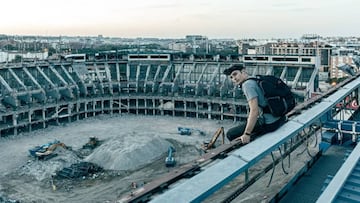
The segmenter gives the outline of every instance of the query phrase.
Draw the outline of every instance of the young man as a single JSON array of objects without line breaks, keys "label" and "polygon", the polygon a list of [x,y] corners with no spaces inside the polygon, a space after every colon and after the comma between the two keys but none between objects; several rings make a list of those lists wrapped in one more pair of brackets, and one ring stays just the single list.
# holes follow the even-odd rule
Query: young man
[{"label": "young man", "polygon": [[281,117],[275,117],[269,113],[264,113],[262,108],[259,106],[266,106],[267,104],[263,93],[258,84],[256,80],[247,80],[249,76],[246,71],[244,66],[238,64],[232,66],[224,71],[224,74],[228,76],[234,84],[240,86],[248,102],[249,107],[250,111],[246,122],[232,128],[227,131],[226,136],[230,141],[235,140],[240,141],[244,144],[247,144],[257,136],[262,135],[266,133],[274,131],[284,123],[286,119],[285,116]]}]

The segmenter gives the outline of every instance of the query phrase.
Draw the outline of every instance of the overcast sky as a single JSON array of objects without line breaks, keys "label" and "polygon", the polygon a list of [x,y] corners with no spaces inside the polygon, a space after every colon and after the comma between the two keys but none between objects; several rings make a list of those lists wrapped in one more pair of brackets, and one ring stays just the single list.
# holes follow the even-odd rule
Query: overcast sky
[{"label": "overcast sky", "polygon": [[57,36],[61,35],[76,36],[96,36],[101,34],[106,37],[147,37],[170,38],[182,38],[186,35],[195,34],[203,35],[212,38],[232,38],[236,39],[249,38],[298,38],[305,34],[318,34],[325,37],[330,36],[353,36],[360,37],[360,0],[218,0],[90,0],[5,0],[1,2],[0,23],[0,34],[17,35],[48,35]]}]

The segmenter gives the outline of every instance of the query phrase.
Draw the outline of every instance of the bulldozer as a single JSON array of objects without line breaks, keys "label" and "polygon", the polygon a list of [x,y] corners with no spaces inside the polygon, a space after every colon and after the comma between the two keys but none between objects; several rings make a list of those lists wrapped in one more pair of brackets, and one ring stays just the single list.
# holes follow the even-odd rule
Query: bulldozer
[{"label": "bulldozer", "polygon": [[83,144],[83,149],[89,149],[93,150],[94,149],[100,145],[102,144],[102,140],[101,142],[97,137],[93,136],[92,135],[89,139],[89,140],[84,146]]}]

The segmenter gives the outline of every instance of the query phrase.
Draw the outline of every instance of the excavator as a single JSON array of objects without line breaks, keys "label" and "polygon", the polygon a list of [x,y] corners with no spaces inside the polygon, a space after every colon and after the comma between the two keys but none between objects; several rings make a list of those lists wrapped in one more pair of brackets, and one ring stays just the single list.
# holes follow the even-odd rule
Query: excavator
[{"label": "excavator", "polygon": [[57,156],[57,154],[53,153],[54,151],[57,147],[61,147],[65,149],[68,149],[68,147],[63,143],[57,140],[54,141],[40,146],[37,146],[29,150],[30,155],[40,160],[46,160],[51,158]]},{"label": "excavator", "polygon": [[172,156],[174,155],[172,155],[175,150],[172,146],[169,146],[168,149],[168,155],[165,160],[165,163],[166,167],[171,167],[175,166],[176,162],[174,157]]},{"label": "excavator", "polygon": [[204,142],[202,146],[201,146],[204,151],[206,152],[206,151],[215,147],[215,143],[220,135],[222,135],[222,144],[224,144],[225,135],[224,133],[224,129],[225,128],[221,127],[220,128],[219,127],[213,136],[210,142]]}]

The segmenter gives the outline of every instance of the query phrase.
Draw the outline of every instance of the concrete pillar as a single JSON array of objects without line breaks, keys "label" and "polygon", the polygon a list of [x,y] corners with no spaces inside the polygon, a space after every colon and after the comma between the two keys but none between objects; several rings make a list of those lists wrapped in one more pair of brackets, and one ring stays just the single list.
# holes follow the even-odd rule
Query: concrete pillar
[{"label": "concrete pillar", "polygon": [[46,128],[46,120],[45,122],[46,116],[46,112],[45,114],[46,109],[42,109],[42,118],[43,128]]},{"label": "concrete pillar", "polygon": [[12,118],[13,118],[14,133],[14,135],[17,135],[17,126],[18,122],[17,121],[18,115],[16,114],[14,114]]},{"label": "concrete pillar", "polygon": [[92,111],[93,114],[93,118],[96,114],[96,100],[92,100],[91,103],[92,101],[92,107],[93,113]]},{"label": "concrete pillar", "polygon": [[[57,114],[56,121],[56,125],[59,125],[60,124],[59,119],[59,118]],[[55,109],[55,110],[57,113],[58,114],[59,112],[59,105],[57,105]]]},{"label": "concrete pillar", "polygon": [[72,114],[72,109],[73,105],[71,102],[70,104],[68,104],[67,112],[68,116],[68,123],[72,122],[71,121],[71,117],[72,115],[71,112]]},{"label": "concrete pillar", "polygon": [[31,125],[32,121],[31,116],[33,113],[33,111],[29,111],[28,114],[28,125],[29,127],[28,128],[30,133],[32,130],[32,123]]},{"label": "concrete pillar", "polygon": [[211,104],[210,102],[206,103],[208,104],[208,119],[211,119],[212,115],[211,116],[212,111]]},{"label": "concrete pillar", "polygon": [[87,107],[88,102],[86,101],[84,101],[84,106],[85,118],[89,117],[87,115],[88,108]]},{"label": "concrete pillar", "polygon": [[114,101],[113,103],[113,99],[112,97],[109,101],[110,108],[109,106],[110,110],[110,115],[113,115],[113,107]]}]

